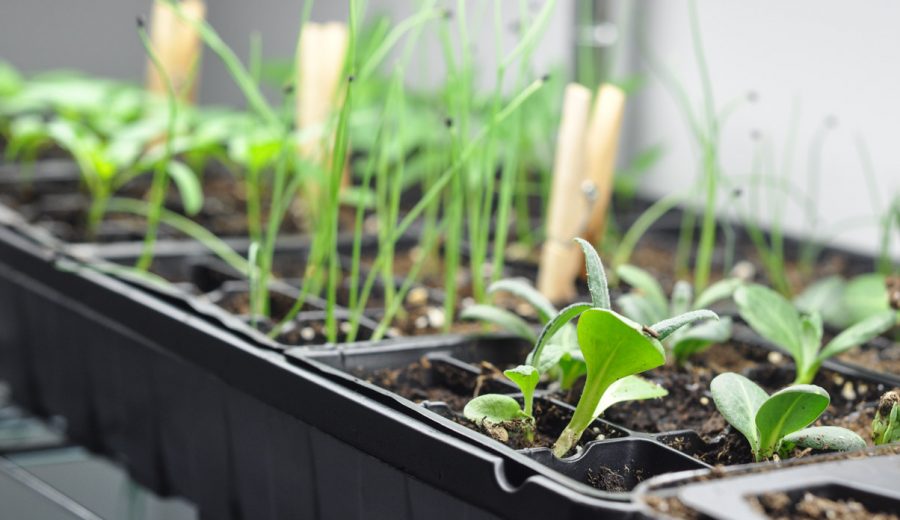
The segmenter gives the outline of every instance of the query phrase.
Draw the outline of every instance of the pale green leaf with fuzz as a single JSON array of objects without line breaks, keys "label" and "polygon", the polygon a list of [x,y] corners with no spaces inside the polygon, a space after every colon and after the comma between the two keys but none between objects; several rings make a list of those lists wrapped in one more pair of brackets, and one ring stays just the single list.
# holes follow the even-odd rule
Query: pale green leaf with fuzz
[{"label": "pale green leaf with fuzz", "polygon": [[898,312],[891,310],[880,312],[865,319],[846,329],[827,344],[818,355],[819,361],[827,359],[866,342],[883,333],[888,331],[898,323]]},{"label": "pale green leaf with fuzz", "polygon": [[717,408],[726,420],[730,424],[745,436],[754,452],[758,451],[759,443],[759,437],[755,420],[757,412],[768,397],[764,390],[746,377],[731,372],[721,374],[713,379],[710,386],[711,393]]},{"label": "pale green leaf with fuzz", "polygon": [[706,321],[690,328],[672,337],[671,349],[679,363],[683,363],[689,357],[704,350],[713,344],[727,341],[732,335],[732,321],[730,317],[724,317],[717,321]]},{"label": "pale green leaf with fuzz", "polygon": [[648,302],[653,308],[656,315],[662,315],[666,314],[668,305],[662,288],[655,278],[651,274],[644,270],[631,265],[622,265],[616,271],[619,277],[639,293],[646,298]]},{"label": "pale green leaf with fuzz", "polygon": [[489,305],[477,304],[464,308],[460,314],[460,318],[468,320],[477,320],[494,324],[506,331],[524,339],[529,342],[533,342],[537,341],[537,335],[532,327],[523,319],[517,315],[507,310]]},{"label": "pale green leaf with fuzz", "polygon": [[[673,288],[669,313],[671,315],[678,315],[688,312],[692,308],[691,303],[693,296],[693,289],[690,283],[683,281],[678,281]],[[652,320],[656,322],[661,320]]]},{"label": "pale green leaf with fuzz", "polygon": [[764,338],[788,351],[795,358],[799,357],[802,346],[802,334],[799,314],[792,304],[779,294],[769,288],[756,284],[739,287],[735,292],[734,298],[739,308],[741,315],[754,330]]},{"label": "pale green leaf with fuzz", "polygon": [[575,238],[575,240],[581,247],[584,253],[587,271],[588,285],[593,301],[594,307],[602,309],[610,309],[610,301],[607,278],[600,258],[598,254],[591,244],[580,238]]},{"label": "pale green leaf with fuzz", "polygon": [[584,303],[575,303],[563,309],[546,324],[539,335],[534,348],[529,355],[531,365],[537,367],[542,366],[541,355],[544,345],[552,338],[575,317],[592,308],[592,304]]},{"label": "pale green leaf with fuzz", "polygon": [[493,294],[500,291],[507,292],[524,300],[530,304],[537,312],[542,323],[548,322],[558,311],[549,300],[525,279],[503,279],[495,282],[490,285],[488,289],[488,294]]},{"label": "pale green leaf with fuzz", "polygon": [[650,327],[657,335],[661,341],[682,327],[693,323],[700,320],[711,319],[718,320],[718,315],[711,311],[703,309],[689,312],[654,324]]},{"label": "pale green leaf with fuzz", "polygon": [[652,305],[648,298],[643,295],[634,293],[630,293],[621,296],[616,299],[617,306],[623,314],[633,320],[643,324],[650,324],[665,319],[665,314],[658,313],[659,309]]},{"label": "pale green leaf with fuzz", "polygon": [[722,300],[733,297],[735,291],[743,284],[742,280],[735,278],[731,278],[721,280],[711,285],[698,295],[693,307],[696,309],[708,307]]},{"label": "pale green leaf with fuzz", "polygon": [[802,429],[787,435],[782,439],[781,452],[788,453],[795,448],[809,448],[820,451],[853,451],[865,449],[868,445],[858,434],[845,428],[832,426],[819,426]]}]

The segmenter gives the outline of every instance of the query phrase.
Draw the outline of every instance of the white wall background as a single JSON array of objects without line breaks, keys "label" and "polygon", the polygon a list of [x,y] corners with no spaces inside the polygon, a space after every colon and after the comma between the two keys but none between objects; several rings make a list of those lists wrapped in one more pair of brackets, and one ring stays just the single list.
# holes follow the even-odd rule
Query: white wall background
[{"label": "white wall background", "polygon": [[[885,206],[893,195],[900,193],[900,154],[895,153],[900,117],[900,30],[900,3],[890,0],[870,0],[864,4],[835,0],[753,1],[699,0],[699,19],[717,105],[755,91],[759,101],[738,111],[723,130],[721,162],[726,174],[735,179],[750,172],[755,142],[749,137],[754,132],[773,142],[780,166],[794,106],[799,107],[795,154],[789,174],[791,181],[805,189],[807,182],[809,143],[826,118],[837,120],[836,128],[829,130],[819,172],[821,222],[817,228],[839,243],[869,250],[875,248],[877,233],[873,226],[840,224],[875,214],[855,144],[858,135],[866,140],[876,172],[880,203]],[[81,0],[73,3],[54,0],[0,0],[0,57],[29,72],[70,67],[97,74],[140,81],[145,61],[134,30],[135,15],[150,12],[150,0]],[[650,74],[646,88],[629,101],[624,157],[653,144],[665,143],[666,155],[646,178],[642,189],[655,196],[684,188],[694,180],[698,165],[687,129],[669,92]],[[287,57],[293,52],[302,0],[208,0],[210,21],[242,58],[247,56],[251,31],[262,33],[265,57]],[[646,48],[686,84],[691,99],[700,101],[700,88],[693,54],[687,0],[655,0],[638,3],[616,0],[616,11],[629,4],[641,21]],[[555,63],[572,64],[575,0],[560,0],[544,41],[535,57],[534,71],[549,70]],[[493,69],[492,4],[489,0],[467,1],[472,37],[485,72]],[[200,95],[203,103],[240,104],[240,94],[217,59],[208,54],[204,62]],[[433,33],[422,44],[421,57],[408,72],[410,81],[421,86],[440,82],[441,68]],[[346,1],[318,0],[312,18],[322,21],[346,19]],[[387,11],[398,19],[410,13],[415,3],[407,0],[369,0],[373,10]],[[786,227],[799,232],[806,230],[807,220],[800,205],[792,204],[787,207]],[[631,47],[622,66],[643,67],[643,52]],[[505,9],[514,14],[519,0],[502,0]],[[504,46],[512,45],[513,32],[504,34]],[[491,87],[491,73],[482,76],[483,86]],[[900,259],[899,236],[893,253]],[[735,210],[726,200],[723,210]]]}]

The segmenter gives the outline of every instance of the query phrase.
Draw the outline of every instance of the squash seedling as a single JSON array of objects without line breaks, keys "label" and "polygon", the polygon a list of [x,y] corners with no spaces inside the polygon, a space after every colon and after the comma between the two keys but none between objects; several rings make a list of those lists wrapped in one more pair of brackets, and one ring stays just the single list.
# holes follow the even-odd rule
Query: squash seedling
[{"label": "squash seedling", "polygon": [[[530,415],[535,388],[541,376],[548,375],[558,383],[560,390],[570,390],[576,381],[587,373],[586,363],[578,344],[575,324],[566,323],[549,340],[543,351],[538,365],[532,365],[533,355],[526,358],[526,364],[505,372],[506,376],[519,386],[524,398],[524,410]],[[475,304],[463,310],[461,318],[478,320],[496,325],[502,329],[532,343],[537,342],[537,335],[532,325],[516,314],[503,308],[485,304]],[[667,391],[660,386],[637,376],[628,376],[613,383],[607,391],[596,411],[596,418],[612,405],[620,402],[655,398],[667,395]],[[542,326],[548,324],[559,312],[550,301],[525,280],[515,279],[504,279],[493,283],[488,289],[488,294],[507,292],[524,300],[533,307]],[[524,385],[520,374],[536,374],[533,384],[529,387]],[[523,381],[530,384],[531,379]]]},{"label": "squash seedling", "polygon": [[900,394],[897,390],[887,392],[881,397],[872,425],[872,437],[875,445],[880,445],[900,442]]},{"label": "squash seedling", "polygon": [[897,323],[897,312],[892,310],[881,311],[846,329],[823,346],[823,325],[821,316],[816,312],[809,314],[802,314],[786,299],[775,291],[761,285],[753,284],[740,287],[734,294],[734,299],[738,306],[741,316],[759,335],[782,349],[793,358],[796,366],[795,384],[807,384],[812,382],[823,361],[859,345],[892,328]]},{"label": "squash seedling", "polygon": [[[680,281],[675,284],[670,301],[666,300],[662,287],[650,273],[631,265],[622,265],[616,271],[620,279],[632,286],[632,291],[616,299],[616,303],[624,315],[640,323],[655,323],[663,320],[670,315],[675,315],[709,306],[717,302],[731,297],[742,282],[738,279],[727,279],[714,283],[701,292],[695,301],[693,294],[693,289],[689,283]],[[684,364],[688,357],[706,349],[715,343],[726,341],[731,337],[732,322],[728,316],[719,320],[709,320],[679,329],[663,341],[663,345],[670,351],[679,365]]]},{"label": "squash seedling", "polygon": [[603,411],[601,406],[609,402],[609,398],[604,402],[603,398],[613,384],[622,379],[665,364],[665,352],[660,342],[680,328],[698,320],[718,317],[713,312],[706,310],[692,311],[649,326],[639,324],[611,310],[607,279],[600,257],[591,245],[584,240],[575,238],[585,255],[591,303],[576,303],[565,308],[549,321],[542,331],[531,354],[531,366],[540,367],[544,348],[550,339],[575,317],[579,318],[576,330],[577,339],[586,367],[585,385],[571,420],[554,444],[552,451],[556,457],[563,457],[574,447],[587,427]]},{"label": "squash seedling", "polygon": [[815,421],[829,405],[830,397],[823,388],[813,385],[792,385],[771,395],[746,377],[733,373],[723,373],[712,380],[710,388],[716,407],[726,420],[748,440],[756,462],[770,458],[776,454],[783,458],[787,457],[794,448],[809,448],[817,450],[848,451],[866,448],[866,442],[857,434],[844,428],[829,426],[806,427]]}]

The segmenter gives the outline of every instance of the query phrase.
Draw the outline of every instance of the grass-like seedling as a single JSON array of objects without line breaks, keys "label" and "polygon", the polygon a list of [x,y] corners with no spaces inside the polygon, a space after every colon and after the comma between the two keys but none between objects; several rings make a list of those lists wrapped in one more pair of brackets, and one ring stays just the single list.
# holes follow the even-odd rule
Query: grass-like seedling
[{"label": "grass-like seedling", "polygon": [[[719,301],[730,298],[742,282],[737,279],[725,279],[710,285],[694,299],[691,285],[681,280],[675,284],[670,301],[666,300],[662,287],[650,273],[631,265],[622,265],[617,270],[618,277],[632,287],[632,291],[617,298],[616,303],[624,315],[641,323],[657,323],[668,317],[707,307]],[[713,344],[728,340],[731,336],[732,323],[730,318],[726,317],[718,320],[709,320],[679,329],[662,342],[671,351],[677,363],[682,364],[692,355],[708,348]]]},{"label": "grass-like seedling", "polygon": [[785,298],[771,289],[757,284],[741,286],[735,293],[734,298],[743,319],[761,336],[782,349],[793,358],[796,365],[795,384],[807,384],[812,382],[823,361],[857,346],[890,329],[897,323],[898,317],[897,312],[889,309],[873,315],[846,329],[833,339],[823,346],[823,324],[821,316],[816,312],[808,315],[802,314]]},{"label": "grass-like seedling", "polygon": [[588,277],[588,285],[592,298],[592,303],[576,303],[565,308],[547,323],[537,341],[531,355],[531,365],[537,367],[541,365],[542,353],[549,340],[575,317],[579,317],[576,329],[577,340],[586,366],[586,382],[572,418],[555,443],[552,450],[557,457],[563,457],[574,447],[585,430],[596,417],[603,398],[613,383],[624,378],[665,364],[665,351],[660,342],[682,327],[701,319],[716,318],[715,313],[707,310],[693,311],[649,326],[639,324],[611,310],[608,286],[604,269],[599,256],[594,248],[584,240],[576,239],[584,251]]},{"label": "grass-like seedling", "polygon": [[713,399],[719,411],[730,424],[747,438],[756,461],[766,460],[776,454],[783,458],[788,457],[794,448],[810,448],[816,450],[848,451],[866,448],[866,442],[855,433],[844,428],[829,426],[806,427],[815,421],[829,405],[830,397],[823,388],[813,385],[794,385],[783,389],[769,396],[764,390],[746,377],[733,373],[724,373],[713,379],[710,387]]},{"label": "grass-like seedling", "polygon": [[896,391],[889,391],[881,397],[872,425],[872,437],[875,445],[880,445],[900,442],[900,394]]}]

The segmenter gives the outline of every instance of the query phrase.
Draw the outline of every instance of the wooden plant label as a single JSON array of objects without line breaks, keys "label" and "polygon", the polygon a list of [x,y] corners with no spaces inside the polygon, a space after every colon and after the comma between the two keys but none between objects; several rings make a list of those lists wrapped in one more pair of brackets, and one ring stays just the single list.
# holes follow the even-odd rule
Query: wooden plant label
[{"label": "wooden plant label", "polygon": [[626,97],[624,92],[618,87],[604,83],[598,90],[592,114],[585,133],[584,157],[585,179],[593,184],[594,196],[586,229],[583,238],[594,244],[598,244],[603,238],[613,187],[616,157]]},{"label": "wooden plant label", "polygon": [[[153,5],[150,33],[151,42],[158,56],[162,66],[168,75],[179,99],[188,102],[194,102],[196,98],[196,91],[199,75],[200,60],[202,52],[202,43],[198,33],[190,22],[181,19],[166,1],[156,0]],[[166,96],[168,92],[166,84],[148,57],[146,87],[148,91]],[[203,0],[181,0],[180,6],[187,18],[198,21],[204,20],[206,15],[206,7]]]},{"label": "wooden plant label", "polygon": [[572,300],[576,294],[574,283],[581,265],[580,247],[572,240],[582,232],[588,213],[588,202],[583,190],[584,133],[590,111],[591,91],[585,87],[571,82],[565,90],[555,158],[547,221],[547,236],[542,249],[537,282],[537,289],[553,302],[562,302]]},{"label": "wooden plant label", "polygon": [[[321,138],[304,140],[300,145],[300,154],[306,159],[321,166],[328,173],[331,168],[330,160],[335,137],[336,125],[333,119],[337,114],[343,95],[341,88],[345,61],[349,40],[347,26],[341,23],[307,23],[302,29],[300,39],[300,49],[297,66],[296,124],[298,129],[315,131],[316,128],[327,128],[330,132]],[[343,184],[347,186],[349,179],[349,171],[345,167]]]}]

